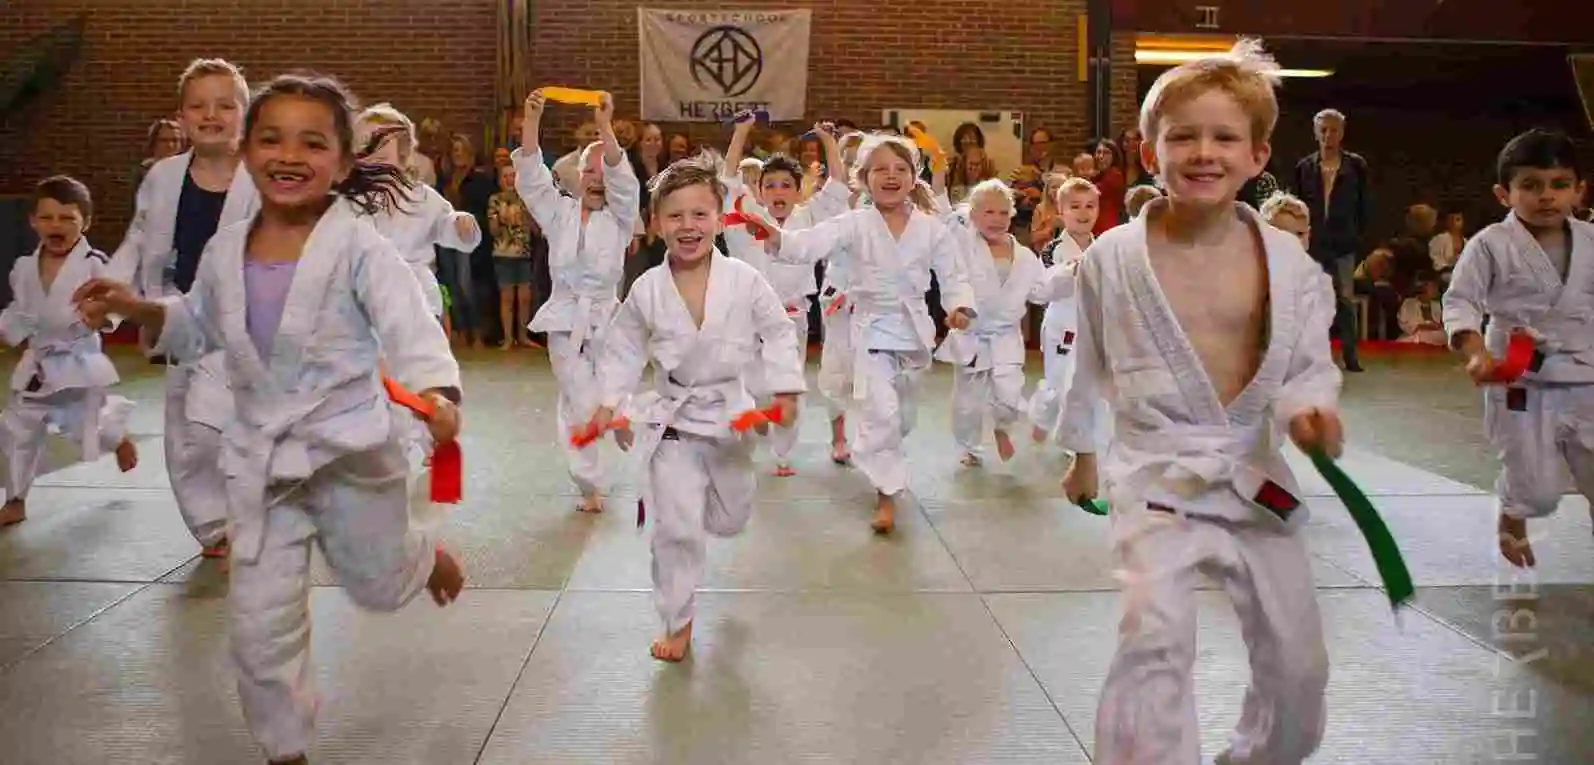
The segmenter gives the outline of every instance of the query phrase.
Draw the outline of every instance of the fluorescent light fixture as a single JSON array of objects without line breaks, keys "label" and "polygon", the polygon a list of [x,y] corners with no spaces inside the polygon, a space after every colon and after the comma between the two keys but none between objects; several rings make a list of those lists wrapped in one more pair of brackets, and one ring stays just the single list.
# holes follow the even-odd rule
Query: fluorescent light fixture
[{"label": "fluorescent light fixture", "polygon": [[[1207,49],[1157,49],[1137,48],[1135,54],[1136,64],[1176,66],[1196,60],[1222,54],[1227,50]],[[1333,70],[1311,69],[1281,69],[1276,72],[1279,77],[1292,78],[1323,78],[1334,75]]]}]

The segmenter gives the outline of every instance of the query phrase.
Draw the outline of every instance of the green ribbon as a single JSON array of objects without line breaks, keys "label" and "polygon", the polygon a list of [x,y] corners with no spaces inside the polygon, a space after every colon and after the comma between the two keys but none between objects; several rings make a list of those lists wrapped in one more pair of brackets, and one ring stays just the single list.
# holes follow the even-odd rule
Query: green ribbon
[{"label": "green ribbon", "polygon": [[1364,493],[1337,464],[1334,460],[1319,450],[1307,453],[1314,466],[1327,482],[1344,505],[1360,529],[1368,544],[1392,607],[1397,611],[1411,600],[1415,591],[1413,582],[1402,555],[1387,526]]},{"label": "green ribbon", "polygon": [[[1352,517],[1366,540],[1392,606],[1397,611],[1411,600],[1415,593],[1414,584],[1401,552],[1386,524],[1363,491],[1338,465],[1333,459],[1318,450],[1308,454],[1315,468],[1326,481]],[[1100,498],[1093,498],[1076,504],[1080,509],[1093,515],[1107,516],[1110,510],[1107,502]]]}]

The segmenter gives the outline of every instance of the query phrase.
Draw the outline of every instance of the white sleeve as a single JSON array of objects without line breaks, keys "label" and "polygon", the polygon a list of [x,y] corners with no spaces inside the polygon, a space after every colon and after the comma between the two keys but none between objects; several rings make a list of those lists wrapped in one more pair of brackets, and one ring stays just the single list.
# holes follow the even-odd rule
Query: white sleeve
[{"label": "white sleeve", "polygon": [[362,237],[362,256],[357,260],[353,280],[356,299],[367,315],[382,346],[388,373],[407,389],[418,392],[429,389],[461,390],[460,371],[441,326],[432,316],[414,273],[388,240],[373,232],[369,238]]},{"label": "white sleeve", "polygon": [[639,287],[646,288],[640,278],[617,311],[605,332],[602,355],[598,362],[597,381],[600,391],[600,405],[612,410],[618,408],[637,387],[648,364],[647,346],[650,333],[639,303]]},{"label": "white sleeve", "polygon": [[1076,357],[1073,381],[1066,394],[1057,440],[1061,447],[1077,454],[1095,454],[1107,446],[1098,442],[1098,435],[1104,431],[1097,404],[1110,384],[1111,375],[1105,354],[1102,332],[1105,320],[1100,294],[1101,269],[1096,257],[1080,261],[1077,274],[1077,328],[1073,350]]},{"label": "white sleeve", "polygon": [[1489,237],[1480,232],[1467,243],[1460,256],[1450,278],[1449,286],[1443,298],[1443,324],[1453,349],[1458,335],[1467,332],[1482,332],[1483,319],[1487,309],[1487,297],[1494,280],[1494,260],[1488,242]]},{"label": "white sleeve", "polygon": [[770,392],[799,394],[806,391],[804,364],[798,349],[799,338],[780,298],[766,279],[758,278],[753,281],[752,310],[755,331],[761,341],[760,359],[763,366],[766,387]]},{"label": "white sleeve", "polygon": [[[431,218],[431,243],[462,252],[473,252],[481,243],[483,234],[473,215],[467,212],[455,211],[450,202],[442,195],[429,187],[422,187],[425,198],[421,212]],[[469,234],[462,237],[456,228],[456,222],[459,218],[470,222]]]},{"label": "white sleeve", "polygon": [[1308,261],[1303,254],[1295,304],[1297,334],[1284,378],[1274,409],[1279,424],[1284,427],[1294,416],[1313,409],[1336,409],[1343,375],[1334,361],[1329,338],[1338,305],[1331,278],[1314,262]]}]

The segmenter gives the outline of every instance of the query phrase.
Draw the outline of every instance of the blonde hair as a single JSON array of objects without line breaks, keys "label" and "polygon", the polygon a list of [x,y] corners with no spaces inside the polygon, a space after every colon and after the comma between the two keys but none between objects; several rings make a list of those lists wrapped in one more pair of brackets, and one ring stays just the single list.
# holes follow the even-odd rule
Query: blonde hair
[{"label": "blonde hair", "polygon": [[1084,193],[1100,197],[1100,191],[1096,185],[1088,179],[1081,176],[1071,176],[1062,183],[1057,192],[1057,197],[1060,201],[1064,196],[1073,193]]},{"label": "blonde hair", "polygon": [[1130,218],[1138,217],[1141,210],[1151,201],[1164,196],[1162,190],[1151,184],[1142,184],[1130,188],[1125,196],[1125,209]]},{"label": "blonde hair", "polygon": [[400,157],[407,160],[416,145],[416,131],[414,123],[405,115],[390,104],[384,102],[367,108],[356,118],[356,132],[368,126],[390,126],[402,128],[400,135]]},{"label": "blonde hair", "polygon": [[1149,89],[1142,105],[1139,126],[1145,140],[1155,142],[1162,118],[1169,110],[1215,90],[1228,94],[1237,101],[1250,120],[1253,142],[1267,142],[1278,121],[1279,109],[1275,91],[1280,81],[1277,62],[1264,51],[1260,39],[1242,37],[1229,52],[1190,61],[1162,74]]},{"label": "blonde hair", "polygon": [[987,179],[976,184],[968,192],[965,203],[968,208],[972,209],[977,200],[983,197],[994,197],[1000,200],[1000,205],[1004,207],[1010,218],[1016,215],[1017,211],[1014,192],[1006,183],[999,179]]},{"label": "blonde hair", "polygon": [[1410,206],[1406,213],[1405,220],[1408,227],[1414,228],[1419,227],[1432,229],[1438,226],[1438,211],[1430,205],[1423,203],[1418,203]]},{"label": "blonde hair", "polygon": [[653,208],[657,210],[661,202],[671,194],[692,186],[705,186],[712,191],[716,199],[716,209],[722,208],[727,194],[726,184],[720,179],[721,163],[717,155],[707,152],[701,152],[694,156],[675,161],[656,174],[649,184]]},{"label": "blonde hair", "polygon": [[1276,191],[1265,200],[1261,206],[1259,213],[1264,220],[1270,222],[1280,213],[1296,216],[1309,223],[1311,219],[1310,209],[1306,203],[1295,195],[1282,191]]},{"label": "blonde hair", "polygon": [[192,60],[180,76],[178,87],[180,101],[186,98],[186,88],[193,82],[204,77],[217,76],[228,77],[232,79],[240,105],[246,107],[250,99],[248,84],[239,67],[223,59],[218,58],[210,59],[200,58]]},{"label": "blonde hair", "polygon": [[[883,133],[876,133],[865,137],[858,151],[857,161],[853,169],[853,179],[865,196],[869,195],[867,179],[869,163],[875,151],[885,149],[908,163],[915,178],[920,168],[918,150],[910,141],[902,137]],[[936,209],[933,190],[921,180],[917,180],[909,190],[909,201],[922,211],[932,214]]]}]

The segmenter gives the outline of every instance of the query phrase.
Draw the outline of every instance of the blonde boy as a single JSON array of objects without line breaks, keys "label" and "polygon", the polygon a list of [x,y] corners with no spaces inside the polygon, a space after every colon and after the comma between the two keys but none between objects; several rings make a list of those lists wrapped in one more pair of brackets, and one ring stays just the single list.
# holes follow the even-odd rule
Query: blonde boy
[{"label": "blonde boy", "polygon": [[1295,765],[1316,751],[1323,734],[1328,663],[1307,551],[1297,532],[1305,518],[1297,487],[1280,451],[1284,428],[1302,449],[1338,454],[1342,437],[1336,406],[1341,376],[1327,346],[1335,299],[1328,279],[1293,236],[1263,224],[1255,210],[1235,199],[1241,187],[1264,168],[1277,115],[1275,66],[1256,41],[1244,40],[1232,52],[1179,66],[1158,78],[1141,107],[1142,163],[1159,177],[1168,197],[1149,203],[1140,217],[1101,236],[1080,266],[1077,363],[1059,439],[1078,456],[1063,483],[1069,499],[1078,502],[1097,496],[1096,400],[1108,394],[1115,418],[1113,448],[1099,470],[1112,510],[1112,536],[1125,592],[1120,641],[1098,705],[1095,761],[1104,765],[1201,762],[1193,687],[1197,606],[1192,594],[1202,572],[1220,581],[1237,610],[1254,667],[1238,728],[1217,763]]}]

